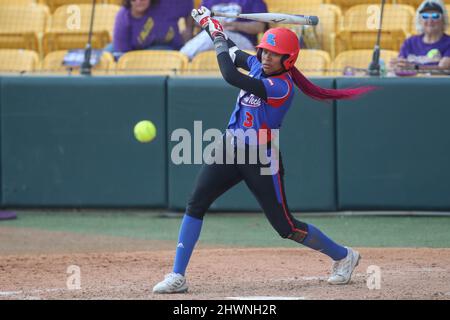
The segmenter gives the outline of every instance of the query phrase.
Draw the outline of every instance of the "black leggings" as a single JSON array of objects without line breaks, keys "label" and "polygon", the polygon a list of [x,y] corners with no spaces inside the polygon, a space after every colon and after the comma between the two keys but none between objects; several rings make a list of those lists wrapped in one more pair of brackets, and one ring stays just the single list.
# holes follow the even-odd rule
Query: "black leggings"
[{"label": "black leggings", "polygon": [[[278,232],[281,237],[290,239],[302,243],[308,232],[307,224],[297,220],[293,217],[288,208],[284,191],[284,170],[280,154],[279,161],[279,169],[277,173],[273,175],[261,175],[261,169],[270,167],[265,165],[258,160],[256,164],[249,164],[247,156],[245,164],[223,164],[204,164],[199,172],[193,192],[188,202],[186,213],[195,218],[202,219],[210,206],[216,199],[228,190],[243,180],[256,198],[273,228]],[[220,142],[225,161],[227,140],[224,135],[224,140]],[[232,153],[231,157],[236,161],[236,146],[228,146]],[[245,154],[248,155],[248,147]]]}]

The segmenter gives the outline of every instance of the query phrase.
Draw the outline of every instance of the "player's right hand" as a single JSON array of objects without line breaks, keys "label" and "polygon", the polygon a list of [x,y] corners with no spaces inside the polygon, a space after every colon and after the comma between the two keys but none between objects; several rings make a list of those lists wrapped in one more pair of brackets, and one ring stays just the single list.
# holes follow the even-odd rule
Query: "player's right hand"
[{"label": "player's right hand", "polygon": [[210,33],[213,38],[213,39],[219,36],[223,37],[226,41],[228,38],[224,31],[223,27],[218,20],[211,18],[210,18],[207,25]]},{"label": "player's right hand", "polygon": [[203,30],[208,25],[209,21],[211,18],[211,11],[207,8],[203,6],[202,6],[198,9],[193,9],[191,13],[191,15],[193,18],[202,28]]}]

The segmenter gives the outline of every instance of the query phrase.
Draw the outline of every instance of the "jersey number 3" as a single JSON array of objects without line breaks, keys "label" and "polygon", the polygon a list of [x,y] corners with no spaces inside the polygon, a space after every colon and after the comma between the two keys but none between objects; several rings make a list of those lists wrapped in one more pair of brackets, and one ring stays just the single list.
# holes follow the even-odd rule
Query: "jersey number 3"
[{"label": "jersey number 3", "polygon": [[246,118],[246,119],[243,124],[245,127],[249,128],[253,126],[253,115],[250,113],[249,112],[245,112]]}]

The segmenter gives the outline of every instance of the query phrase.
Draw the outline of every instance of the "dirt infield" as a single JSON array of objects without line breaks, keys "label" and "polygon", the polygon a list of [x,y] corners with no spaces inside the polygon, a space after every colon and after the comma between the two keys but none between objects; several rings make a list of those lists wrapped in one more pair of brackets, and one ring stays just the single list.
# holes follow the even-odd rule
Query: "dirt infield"
[{"label": "dirt infield", "polygon": [[[357,248],[363,257],[350,284],[345,286],[330,286],[325,282],[330,268],[330,261],[321,254],[305,249],[277,248],[213,248],[200,244],[194,254],[188,270],[190,289],[186,295],[153,295],[150,290],[154,284],[162,279],[163,275],[170,270],[174,253],[174,242],[123,239],[116,237],[92,237],[60,232],[38,231],[29,229],[18,232],[17,228],[2,228],[0,238],[0,299],[218,299],[227,299],[243,297],[286,297],[307,299],[450,299],[450,249],[408,248]],[[69,290],[66,285],[69,275],[66,269],[71,265],[79,266],[81,273],[81,290]],[[380,289],[369,289],[367,285],[367,268],[371,265],[379,266],[381,271]]]}]

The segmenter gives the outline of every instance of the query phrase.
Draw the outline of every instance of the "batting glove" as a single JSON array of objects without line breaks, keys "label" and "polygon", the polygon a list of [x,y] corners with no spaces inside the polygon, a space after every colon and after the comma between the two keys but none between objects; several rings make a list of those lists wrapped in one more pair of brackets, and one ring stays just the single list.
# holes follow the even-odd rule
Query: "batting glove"
[{"label": "batting glove", "polygon": [[203,6],[202,6],[198,9],[193,9],[191,13],[191,15],[196,22],[203,28],[201,29],[205,29],[208,24],[208,23],[211,18],[211,11],[207,8]]},{"label": "batting glove", "polygon": [[228,38],[224,31],[223,27],[218,20],[211,18],[210,18],[208,22],[207,26],[211,35],[213,38],[213,39],[217,37],[222,37],[226,40],[228,40]]}]

